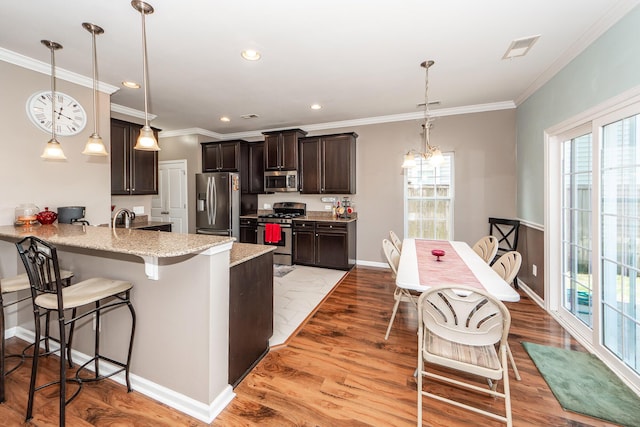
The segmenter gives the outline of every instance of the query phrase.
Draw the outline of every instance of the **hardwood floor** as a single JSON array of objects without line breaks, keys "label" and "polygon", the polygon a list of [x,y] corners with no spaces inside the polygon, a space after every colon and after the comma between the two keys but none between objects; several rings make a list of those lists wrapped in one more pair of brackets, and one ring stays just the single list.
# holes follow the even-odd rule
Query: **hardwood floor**
[{"label": "hardwood floor", "polygon": [[[272,350],[235,389],[237,396],[215,420],[212,426],[410,426],[416,423],[416,394],[414,377],[417,346],[417,314],[407,305],[402,303],[388,341],[384,337],[393,302],[393,280],[389,270],[356,266],[287,346]],[[549,316],[523,294],[521,302],[507,304],[512,314],[510,345],[523,381],[516,381],[511,371],[510,378],[514,426],[614,426],[610,423],[563,411],[519,342],[526,341],[579,350],[584,350]],[[107,380],[100,384],[86,384],[80,396],[67,407],[68,426],[80,426],[201,426],[206,425],[135,392],[127,393],[124,387]],[[23,425],[30,366],[29,361],[7,379],[8,399],[0,408],[0,425]],[[428,399],[424,404],[424,423],[429,426],[494,426],[504,425],[487,418]],[[36,400],[32,425],[40,426],[57,425],[57,389],[40,393]],[[502,401],[434,384],[432,389],[490,407],[502,408]],[[45,358],[45,376],[54,375],[57,366],[55,357]],[[13,338],[9,342],[12,350],[18,349],[22,342]]]}]

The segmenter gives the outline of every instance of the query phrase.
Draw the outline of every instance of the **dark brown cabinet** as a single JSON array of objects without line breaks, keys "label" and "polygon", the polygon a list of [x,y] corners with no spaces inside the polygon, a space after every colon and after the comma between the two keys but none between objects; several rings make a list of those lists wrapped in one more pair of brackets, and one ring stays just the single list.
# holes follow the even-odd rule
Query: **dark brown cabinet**
[{"label": "dark brown cabinet", "polygon": [[302,264],[320,267],[350,270],[356,263],[356,221],[347,222],[329,221],[294,221],[293,230],[293,259],[295,264]]},{"label": "dark brown cabinet", "polygon": [[248,243],[257,244],[257,219],[249,218],[240,218],[240,232],[239,241],[242,243]]},{"label": "dark brown cabinet", "polygon": [[299,139],[305,136],[306,132],[300,129],[287,130],[263,133],[265,137],[264,146],[264,164],[265,170],[298,170],[298,145]]},{"label": "dark brown cabinet", "polygon": [[358,135],[354,132],[350,133],[301,138],[300,143],[300,192],[310,194],[352,194],[356,192],[356,139]]},{"label": "dark brown cabinet", "polygon": [[273,334],[273,251],[231,267],[229,273],[229,346],[228,381],[234,388],[269,351],[269,340]]},{"label": "dark brown cabinet", "polygon": [[264,193],[264,142],[255,143],[251,142],[242,144],[241,149],[241,163],[240,167],[241,183],[241,191],[245,194],[260,194]]},{"label": "dark brown cabinet", "polygon": [[296,264],[315,265],[316,261],[315,248],[315,222],[311,221],[295,221],[293,224],[293,239],[293,263]]},{"label": "dark brown cabinet", "polygon": [[201,143],[202,151],[202,172],[236,172],[240,170],[240,154],[241,144],[246,141],[237,140],[236,141],[214,142]]},{"label": "dark brown cabinet", "polygon": [[[134,149],[137,138],[142,125],[127,122],[115,119],[111,119],[111,195],[139,195],[158,194],[158,153],[154,151],[143,151]],[[153,128],[157,140],[158,130]]]}]

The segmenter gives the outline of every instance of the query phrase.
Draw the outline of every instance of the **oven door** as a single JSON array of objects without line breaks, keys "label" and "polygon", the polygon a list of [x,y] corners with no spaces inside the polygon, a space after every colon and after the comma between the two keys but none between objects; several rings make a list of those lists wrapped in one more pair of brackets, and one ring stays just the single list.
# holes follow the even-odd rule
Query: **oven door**
[{"label": "oven door", "polygon": [[278,264],[291,265],[292,263],[292,231],[291,224],[280,224],[280,231],[281,233],[279,242],[266,242],[266,224],[258,224],[257,230],[258,234],[257,239],[257,243],[263,245],[276,246],[276,250],[274,252],[274,263]]}]

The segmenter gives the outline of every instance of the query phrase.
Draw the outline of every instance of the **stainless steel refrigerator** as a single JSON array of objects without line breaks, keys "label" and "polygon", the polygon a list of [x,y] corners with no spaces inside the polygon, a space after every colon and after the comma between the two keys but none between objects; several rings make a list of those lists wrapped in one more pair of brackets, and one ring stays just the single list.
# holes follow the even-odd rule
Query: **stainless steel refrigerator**
[{"label": "stainless steel refrigerator", "polygon": [[205,234],[231,236],[239,238],[240,193],[240,179],[238,173],[217,172],[211,173],[196,174],[196,233]]}]

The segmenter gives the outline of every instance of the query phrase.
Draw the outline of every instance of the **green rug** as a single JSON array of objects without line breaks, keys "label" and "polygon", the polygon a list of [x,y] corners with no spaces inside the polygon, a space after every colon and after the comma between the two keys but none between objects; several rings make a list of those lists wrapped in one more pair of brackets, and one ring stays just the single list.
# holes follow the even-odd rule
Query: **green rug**
[{"label": "green rug", "polygon": [[640,424],[640,398],[594,355],[587,353],[523,342],[523,346],[533,361],[562,407],[566,410],[601,419],[625,426],[636,427]]}]

